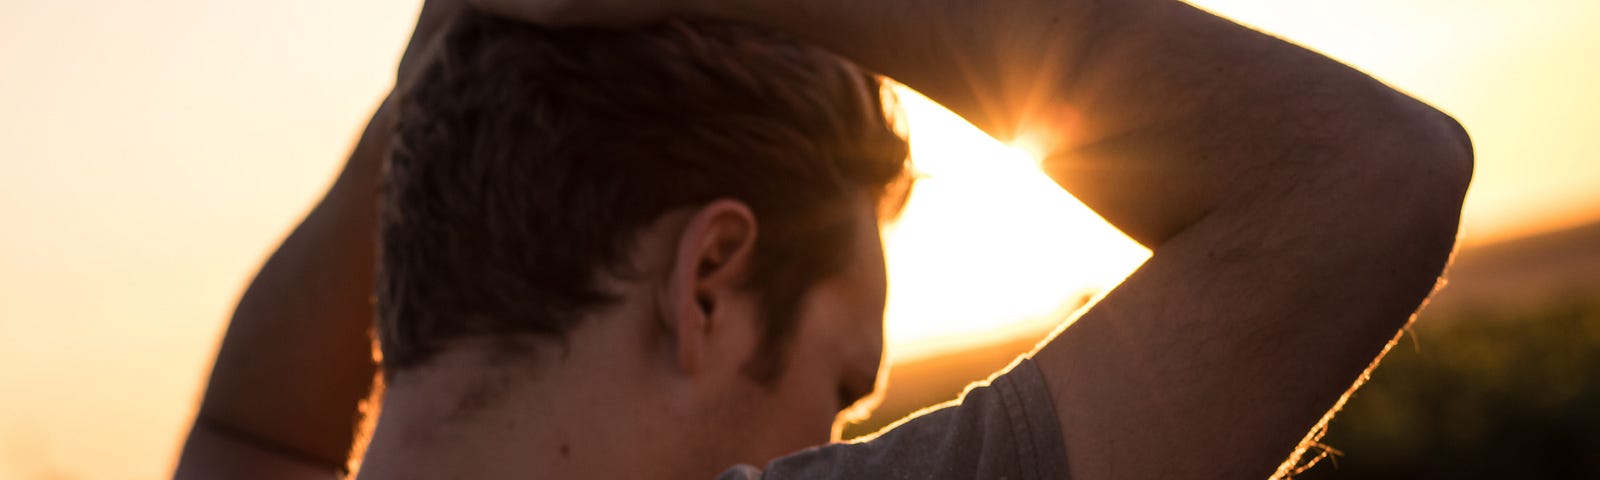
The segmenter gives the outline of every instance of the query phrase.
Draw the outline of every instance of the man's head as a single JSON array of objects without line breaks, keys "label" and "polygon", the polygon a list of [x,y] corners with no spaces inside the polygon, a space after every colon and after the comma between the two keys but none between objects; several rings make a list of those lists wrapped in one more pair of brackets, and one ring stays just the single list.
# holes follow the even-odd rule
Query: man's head
[{"label": "man's head", "polygon": [[[468,13],[446,37],[438,59],[420,77],[405,100],[386,183],[382,217],[378,331],[386,376],[394,386],[451,350],[488,347],[495,369],[523,369],[530,349],[558,350],[557,363],[592,358],[574,349],[606,349],[614,356],[662,363],[664,375],[709,392],[689,396],[723,404],[728,421],[802,421],[789,431],[812,428],[821,396],[830,409],[819,427],[825,435],[842,390],[852,396],[870,391],[882,345],[883,265],[876,224],[882,201],[904,191],[906,144],[886,120],[877,79],[827,52],[733,26],[670,24],[632,33],[540,29]],[[621,374],[594,382],[630,382]],[[711,398],[739,390],[744,397]],[[760,430],[770,425],[735,425]]]}]

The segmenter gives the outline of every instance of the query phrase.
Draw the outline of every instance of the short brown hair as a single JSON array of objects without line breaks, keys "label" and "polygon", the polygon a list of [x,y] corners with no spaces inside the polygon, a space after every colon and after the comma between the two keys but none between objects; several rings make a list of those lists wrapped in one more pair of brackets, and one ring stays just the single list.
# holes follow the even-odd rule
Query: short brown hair
[{"label": "short brown hair", "polygon": [[446,34],[441,52],[403,99],[396,140],[384,181],[378,297],[378,332],[386,375],[427,361],[448,340],[469,336],[562,335],[588,310],[616,300],[597,286],[598,274],[627,272],[627,254],[638,231],[670,210],[730,197],[747,203],[761,224],[749,286],[761,295],[764,324],[760,356],[745,369],[758,379],[769,380],[782,371],[781,352],[795,327],[795,310],[810,285],[845,268],[853,232],[844,206],[853,193],[879,194],[906,177],[907,145],[886,117],[878,78],[827,52],[742,26],[675,22],[631,32],[542,28],[468,12]]}]

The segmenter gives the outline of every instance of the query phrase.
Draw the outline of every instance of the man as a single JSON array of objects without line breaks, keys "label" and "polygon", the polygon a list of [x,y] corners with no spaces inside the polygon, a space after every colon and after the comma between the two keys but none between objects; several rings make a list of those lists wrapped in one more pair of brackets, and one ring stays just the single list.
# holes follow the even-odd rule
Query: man
[{"label": "man", "polygon": [[[372,372],[363,361],[373,230],[383,230],[378,325],[388,390],[360,470],[363,478],[1210,478],[1284,476],[1433,287],[1451,251],[1472,158],[1466,135],[1450,118],[1341,64],[1177,2],[999,1],[481,0],[483,9],[536,24],[616,27],[626,31],[550,30],[467,14],[439,43],[430,41],[456,6],[430,1],[401,70],[402,110],[381,220],[372,214],[371,193],[393,109],[385,103],[329,196],[263,268],[235,315],[178,472],[180,477],[321,478],[338,471],[352,442],[351,421]],[[921,90],[997,137],[1029,142],[1047,154],[1044,169],[1061,185],[1154,253],[1149,261],[1069,327],[957,406],[917,417],[867,442],[793,451],[826,440],[832,414],[869,389],[880,354],[883,272],[876,225],[897,176],[900,150],[876,108],[871,81],[805,47],[735,27],[657,22],[674,16],[728,20],[798,37]],[[687,180],[662,187],[620,167]],[[426,69],[417,65],[430,49],[439,57]]]}]

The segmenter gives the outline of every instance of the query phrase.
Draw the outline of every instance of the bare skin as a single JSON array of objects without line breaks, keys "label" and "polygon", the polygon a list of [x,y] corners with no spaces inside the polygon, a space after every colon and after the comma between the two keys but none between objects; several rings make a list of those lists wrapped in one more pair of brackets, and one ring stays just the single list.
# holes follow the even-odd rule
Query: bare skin
[{"label": "bare skin", "polygon": [[[778,29],[812,41],[916,88],[998,137],[1029,142],[1047,154],[1046,170],[1059,184],[1154,252],[1144,267],[1033,355],[1049,384],[1074,479],[1282,477],[1340,400],[1378,359],[1432,288],[1453,246],[1461,199],[1471,176],[1472,150],[1461,127],[1446,116],[1344,65],[1174,1],[1104,2],[1077,0],[800,1],[716,0],[479,0],[479,6],[535,23],[629,25],[678,14],[727,18]],[[721,363],[747,355],[749,299],[722,289],[715,314],[694,306],[694,292],[719,291],[717,272],[737,275],[741,232],[754,231],[759,222],[713,207],[684,215],[712,220],[665,225],[643,249],[679,248],[650,281],[628,286],[633,307],[598,314],[584,338],[595,349],[648,340],[623,370],[639,376],[629,392],[643,405],[672,404],[676,415],[649,415],[638,431],[613,431],[599,439],[643,462],[662,462],[645,472],[653,478],[707,478],[733,462],[760,463],[787,447],[818,439],[798,425],[782,437],[696,449],[715,405],[737,398],[767,406],[817,404],[807,393],[845,375],[834,373],[790,380],[794,397],[754,397]],[[381,421],[366,468],[371,478],[407,478],[406,468],[431,468],[468,477],[557,472],[581,478],[636,474],[643,465],[591,464],[560,455],[566,434],[639,409],[604,403],[542,421],[549,427],[508,438],[536,447],[530,454],[458,452],[466,462],[414,461],[412,439]],[[592,363],[570,362],[532,377],[577,382],[557,405],[614,388],[583,381]],[[808,300],[816,308],[881,315],[881,299],[843,299],[835,287]],[[840,339],[860,324],[847,322],[805,334],[813,355],[828,348],[861,350]],[[256,433],[270,447],[293,449],[305,440]],[[667,324],[654,332],[639,321],[648,312],[666,313]],[[667,441],[649,422],[670,422],[680,441]],[[873,284],[867,267],[835,281]],[[708,262],[727,267],[706,277],[685,273]],[[427,393],[448,390],[421,388],[410,396],[425,413]],[[727,325],[712,336],[687,335],[708,324]],[[756,408],[740,417],[756,423],[771,415]],[[401,427],[426,414],[394,417]],[[701,238],[734,238],[708,247]]]}]

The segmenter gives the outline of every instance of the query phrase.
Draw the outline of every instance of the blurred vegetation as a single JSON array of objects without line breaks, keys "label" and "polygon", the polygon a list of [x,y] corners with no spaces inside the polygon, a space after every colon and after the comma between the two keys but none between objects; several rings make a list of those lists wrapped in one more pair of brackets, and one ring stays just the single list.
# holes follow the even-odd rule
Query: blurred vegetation
[{"label": "blurred vegetation", "polygon": [[1600,479],[1600,295],[1577,295],[1564,301],[1544,302],[1545,306],[1511,312],[1457,307],[1445,315],[1428,312],[1393,350],[1335,420],[1321,443],[1341,452],[1295,478],[1300,479],[1498,479],[1527,478]]},{"label": "blurred vegetation", "polygon": [[[1600,290],[1578,287],[1587,294],[1543,295],[1522,302],[1491,298],[1475,304],[1455,295],[1445,308],[1428,308],[1334,421],[1321,443],[1339,452],[1294,478],[1298,480],[1359,479],[1600,479]],[[869,433],[926,405],[957,398],[967,383],[987,376],[1033,346],[1042,331],[966,352],[894,365],[885,401],[869,420],[845,428],[845,439]]]}]

